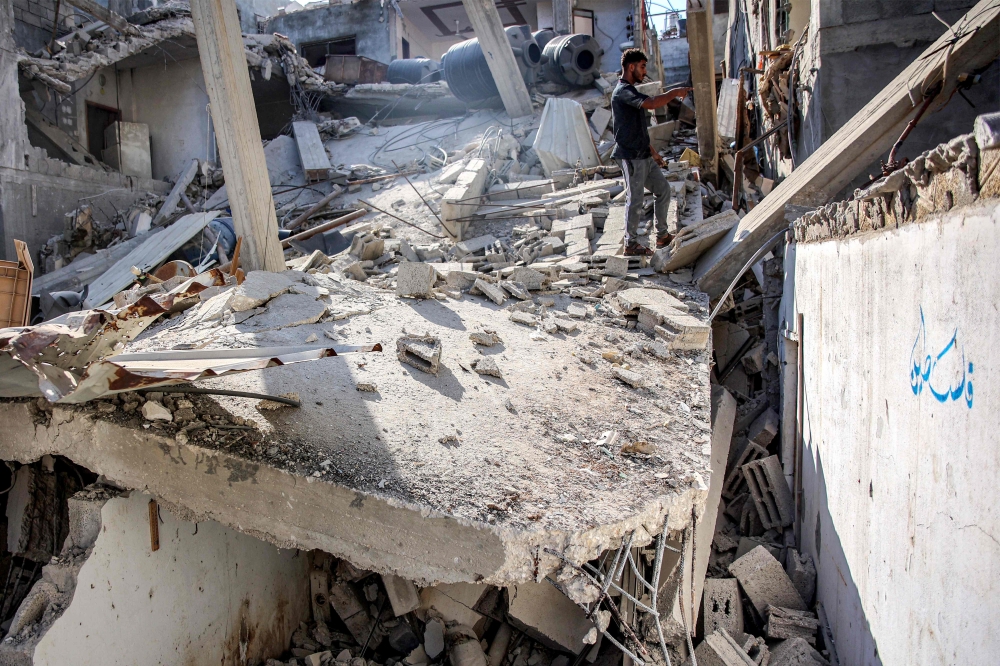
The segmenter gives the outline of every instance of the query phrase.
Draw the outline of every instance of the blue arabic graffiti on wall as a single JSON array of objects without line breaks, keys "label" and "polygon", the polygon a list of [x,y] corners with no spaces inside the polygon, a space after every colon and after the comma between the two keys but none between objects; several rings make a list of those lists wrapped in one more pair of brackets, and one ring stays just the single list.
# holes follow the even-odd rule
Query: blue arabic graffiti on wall
[{"label": "blue arabic graffiti on wall", "polygon": [[926,389],[938,402],[957,401],[964,400],[968,408],[972,408],[974,396],[972,378],[974,364],[966,359],[964,346],[958,340],[958,328],[956,327],[950,338],[938,352],[934,352],[928,339],[924,314],[921,306],[920,311],[920,327],[911,351],[910,364],[910,383],[913,393],[918,396]]}]

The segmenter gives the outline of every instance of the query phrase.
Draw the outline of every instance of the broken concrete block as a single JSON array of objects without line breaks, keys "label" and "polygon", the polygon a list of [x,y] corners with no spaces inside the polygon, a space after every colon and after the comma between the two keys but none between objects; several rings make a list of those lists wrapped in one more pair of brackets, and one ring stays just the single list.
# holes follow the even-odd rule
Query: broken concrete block
[{"label": "broken concrete block", "polygon": [[695,656],[699,666],[756,666],[746,653],[723,628],[707,635],[695,651]]},{"label": "broken concrete block", "polygon": [[431,336],[423,336],[408,335],[400,337],[397,341],[397,355],[399,360],[425,372],[436,375],[439,370],[441,351],[441,343],[438,338]]},{"label": "broken concrete block", "polygon": [[[399,617],[418,608],[420,604],[419,594],[413,582],[403,578],[389,574],[383,574],[381,577],[389,600],[395,616]],[[414,646],[406,650],[397,650],[402,653],[409,653]]]},{"label": "broken concrete block", "polygon": [[561,219],[553,221],[551,231],[551,235],[561,238],[569,242],[567,235],[574,230],[584,230],[587,239],[593,239],[595,234],[595,229],[592,215],[588,214],[583,215],[579,215],[565,219]]},{"label": "broken concrete block", "polygon": [[742,357],[741,361],[747,374],[752,374],[761,372],[764,368],[766,361],[766,345],[763,341],[752,348]]},{"label": "broken concrete block", "polygon": [[[746,442],[742,449],[736,452],[735,463],[729,468],[723,488],[723,497],[729,500],[733,499],[739,492],[745,480],[742,471],[742,467],[747,463],[767,456],[767,450],[764,448],[752,442]],[[734,440],[734,447],[737,445]]]},{"label": "broken concrete block", "polygon": [[449,652],[449,659],[451,666],[489,666],[487,660],[486,655],[481,645],[478,640],[472,639],[461,643],[453,644]]},{"label": "broken concrete block", "polygon": [[519,283],[530,291],[536,291],[542,289],[546,275],[538,271],[528,267],[517,267],[509,274],[508,279]]},{"label": "broken concrete block", "polygon": [[553,320],[558,331],[565,333],[571,333],[579,330],[579,325],[577,321],[558,318],[554,318]]},{"label": "broken concrete block", "polygon": [[523,301],[528,301],[532,299],[527,289],[520,283],[510,280],[505,280],[500,283],[500,286],[506,291],[516,298]]},{"label": "broken concrete block", "polygon": [[484,357],[474,362],[473,367],[478,374],[491,376],[502,379],[502,374],[494,359],[491,357]]},{"label": "broken concrete block", "polygon": [[426,298],[431,296],[433,286],[437,278],[437,274],[432,264],[416,262],[401,262],[398,267],[396,278],[396,295]]},{"label": "broken concrete block", "polygon": [[[638,315],[642,306],[648,306],[663,310],[674,310],[681,313],[688,313],[688,307],[685,303],[663,289],[641,288],[635,287],[609,290],[606,286],[606,294],[614,293],[611,303],[625,315]],[[630,283],[624,282],[623,287]],[[611,282],[610,278],[606,284]]]},{"label": "broken concrete block", "polygon": [[610,256],[607,260],[603,272],[605,275],[617,277],[623,277],[627,276],[629,268],[629,258],[622,256]]},{"label": "broken concrete block", "polygon": [[748,553],[734,561],[729,567],[729,571],[738,579],[748,597],[763,617],[768,606],[778,606],[795,610],[806,610],[805,604],[779,562],[762,546],[758,546]]},{"label": "broken concrete block", "polygon": [[357,281],[366,281],[368,277],[361,265],[359,261],[355,261],[342,269],[344,274],[348,277]]},{"label": "broken concrete block", "polygon": [[373,623],[366,609],[366,603],[359,595],[351,583],[344,581],[335,581],[330,585],[329,600],[334,610],[343,622],[359,645],[364,643],[373,628]]},{"label": "broken concrete block", "polygon": [[462,241],[455,244],[455,253],[460,258],[469,255],[483,252],[488,248],[493,246],[497,240],[493,235],[486,235]]},{"label": "broken concrete block", "polygon": [[830,662],[824,658],[818,651],[802,638],[792,638],[782,642],[772,649],[769,666],[830,666]]},{"label": "broken concrete block", "polygon": [[[451,583],[425,588],[420,591],[420,608],[433,613],[449,623],[456,623],[468,626],[474,626],[483,617],[474,610],[476,604],[487,590],[486,586],[467,583]],[[429,648],[427,656],[432,656]]]},{"label": "broken concrete block", "polygon": [[583,305],[573,303],[569,305],[568,304],[566,312],[571,318],[578,319],[584,319],[587,317],[588,311],[587,307]]},{"label": "broken concrete block", "polygon": [[621,368],[616,366],[617,367],[612,367],[612,375],[621,381],[635,388],[644,388],[646,385],[646,381],[639,373]]},{"label": "broken concrete block", "polygon": [[478,278],[473,285],[477,289],[496,304],[501,305],[507,300],[507,296],[503,289],[495,285]]},{"label": "broken concrete block", "polygon": [[664,340],[669,348],[675,350],[694,350],[707,349],[711,328],[705,323],[691,315],[671,309],[665,309],[649,306],[641,306],[639,315],[638,324],[640,329],[654,334]]},{"label": "broken concrete block", "polygon": [[786,572],[802,598],[808,606],[812,605],[815,593],[817,572],[811,556],[807,554],[800,554],[795,548],[787,548],[786,553]]},{"label": "broken concrete block", "polygon": [[508,588],[509,599],[508,618],[513,625],[549,647],[578,654],[584,649],[584,639],[594,626],[582,609],[548,582],[519,584]]},{"label": "broken concrete block", "polygon": [[745,464],[742,469],[752,497],[756,505],[761,522],[766,529],[779,528],[791,525],[794,519],[794,502],[777,455],[774,455]]},{"label": "broken concrete block", "polygon": [[314,653],[303,658],[304,659],[306,666],[322,666],[328,663],[332,660],[332,651],[323,651],[325,652]]},{"label": "broken concrete block", "polygon": [[238,312],[251,310],[260,306],[273,298],[286,292],[292,287],[293,280],[281,273],[262,271],[252,271],[246,275],[244,282],[233,290],[228,306],[232,310]]},{"label": "broken concrete block", "polygon": [[743,610],[739,592],[739,585],[735,578],[727,579],[705,579],[703,607],[704,611],[704,633],[707,635],[717,630],[723,629],[731,636],[742,636],[744,629]]},{"label": "broken concrete block", "polygon": [[[779,559],[781,552],[781,547],[769,542],[762,538],[740,536],[736,552],[733,559],[738,559],[758,546],[762,546],[768,550],[775,559]],[[754,511],[754,516],[756,516],[755,506],[749,505]]]},{"label": "broken concrete block", "polygon": [[408,654],[421,645],[421,642],[409,625],[405,622],[401,622],[389,631],[388,640],[390,646],[397,652],[401,654]]},{"label": "broken concrete block", "polygon": [[150,421],[165,421],[169,422],[173,421],[173,416],[169,409],[157,401],[151,400],[147,400],[143,405],[141,411],[144,418]]},{"label": "broken concrete block", "polygon": [[510,316],[510,320],[518,324],[529,326],[535,326],[538,320],[535,316],[525,312],[519,311],[513,311]]},{"label": "broken concrete block", "polygon": [[470,159],[463,170],[457,177],[453,186],[446,191],[442,198],[440,209],[442,223],[446,230],[452,237],[460,238],[468,224],[465,219],[474,214],[479,206],[479,197],[483,193],[489,169],[484,159]]},{"label": "broken concrete block", "polygon": [[466,291],[473,287],[474,283],[480,278],[480,274],[471,271],[451,270],[446,275],[445,280],[448,286],[458,290]]},{"label": "broken concrete block", "polygon": [[768,638],[775,639],[782,639],[801,638],[805,640],[811,645],[815,645],[816,633],[820,624],[814,613],[806,611],[801,611],[773,606],[770,606],[768,612],[766,631]]},{"label": "broken concrete block", "polygon": [[768,408],[765,412],[760,415],[750,426],[747,432],[747,436],[750,441],[758,446],[766,448],[776,435],[779,427],[779,417],[773,409]]},{"label": "broken concrete block", "polygon": [[277,329],[317,323],[326,313],[326,304],[312,296],[297,294],[285,293],[271,300],[267,305],[265,311],[245,320],[244,325],[257,329]]},{"label": "broken concrete block", "polygon": [[494,332],[483,332],[477,331],[469,334],[470,339],[474,344],[482,346],[493,346],[497,344],[502,344],[502,339]]}]

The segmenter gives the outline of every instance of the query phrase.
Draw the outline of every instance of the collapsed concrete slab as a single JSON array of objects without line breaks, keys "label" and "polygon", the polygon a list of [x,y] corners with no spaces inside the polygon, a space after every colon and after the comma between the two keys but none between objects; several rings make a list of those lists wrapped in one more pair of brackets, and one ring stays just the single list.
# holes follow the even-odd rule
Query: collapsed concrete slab
[{"label": "collapsed concrete slab", "polygon": [[[62,455],[126,488],[147,488],[196,519],[212,519],[281,546],[323,550],[367,570],[399,576],[422,584],[467,582],[505,585],[527,581],[563,566],[546,548],[580,564],[621,543],[622,536],[637,529],[637,544],[660,532],[664,515],[670,513],[669,531],[682,530],[703,509],[709,472],[708,435],[696,422],[709,423],[708,355],[703,351],[631,356],[631,371],[642,375],[647,387],[632,390],[626,406],[613,379],[614,360],[650,341],[639,329],[616,328],[613,337],[603,319],[589,312],[565,333],[516,324],[483,299],[403,301],[363,284],[346,281],[345,292],[318,300],[329,312],[317,323],[262,331],[225,317],[202,322],[200,312],[212,299],[154,327],[125,347],[138,352],[223,338],[232,347],[295,342],[329,333],[341,341],[379,340],[386,346],[407,335],[441,340],[438,375],[401,363],[393,353],[331,358],[198,381],[201,388],[249,391],[274,395],[298,392],[302,407],[260,412],[254,399],[194,396],[182,419],[173,397],[128,394],[75,407],[21,401],[0,403],[0,415],[9,426],[0,435],[0,458],[30,462],[46,454]],[[503,371],[501,379],[464,369],[463,364],[481,355],[468,332],[489,329],[503,342],[483,349]],[[141,405],[150,399],[168,405],[174,420],[149,422],[141,417]],[[597,443],[602,432],[614,429],[624,434],[613,450],[603,451]],[[565,312],[574,300],[559,294],[550,297],[551,312]],[[644,441],[641,458],[619,448]],[[704,318],[704,305],[689,299],[686,306]],[[684,391],[684,409],[672,397]],[[358,390],[359,385],[378,386],[375,392]]]}]

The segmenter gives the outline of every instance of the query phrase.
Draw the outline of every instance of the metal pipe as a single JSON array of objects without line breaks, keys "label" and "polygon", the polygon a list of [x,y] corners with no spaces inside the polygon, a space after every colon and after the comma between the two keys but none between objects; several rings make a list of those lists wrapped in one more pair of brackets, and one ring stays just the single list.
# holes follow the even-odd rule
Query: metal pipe
[{"label": "metal pipe", "polygon": [[291,248],[291,242],[304,240],[315,235],[345,224],[366,215],[369,211],[360,209],[353,212],[307,230],[281,241],[281,245],[283,249]]}]

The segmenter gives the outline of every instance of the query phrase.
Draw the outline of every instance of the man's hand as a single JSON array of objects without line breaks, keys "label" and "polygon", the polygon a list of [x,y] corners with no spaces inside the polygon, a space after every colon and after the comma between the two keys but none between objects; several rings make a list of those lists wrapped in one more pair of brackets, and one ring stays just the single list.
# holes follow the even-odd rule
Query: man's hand
[{"label": "man's hand", "polygon": [[694,89],[687,87],[677,87],[669,90],[659,95],[645,99],[642,103],[642,108],[650,110],[660,108],[667,105],[671,101],[675,99],[683,99]]},{"label": "man's hand", "polygon": [[651,145],[650,148],[651,156],[660,168],[666,168],[667,164],[665,160]]}]

